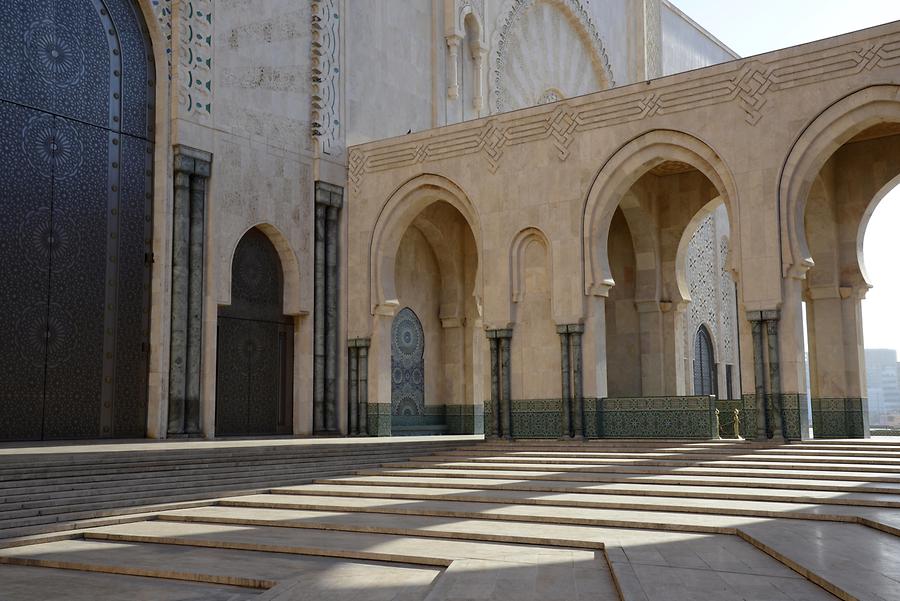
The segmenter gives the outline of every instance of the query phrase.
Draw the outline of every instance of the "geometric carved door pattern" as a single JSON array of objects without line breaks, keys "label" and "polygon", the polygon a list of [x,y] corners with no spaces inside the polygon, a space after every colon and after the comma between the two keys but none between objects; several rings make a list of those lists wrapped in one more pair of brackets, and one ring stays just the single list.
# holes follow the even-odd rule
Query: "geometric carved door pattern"
[{"label": "geometric carved door pattern", "polygon": [[0,20],[0,318],[0,440],[17,440],[144,436],[146,428],[147,365],[149,312],[153,142],[154,62],[141,11],[132,0],[3,0]]},{"label": "geometric carved door pattern", "polygon": [[391,351],[392,389],[391,394],[392,416],[424,416],[424,332],[420,321],[415,313],[408,307],[398,312],[392,323],[392,347]]},{"label": "geometric carved door pattern", "polygon": [[219,308],[218,321],[216,406],[216,434],[222,436],[288,434],[292,433],[293,365],[293,319],[283,314],[283,272],[277,250],[262,231],[254,227],[243,236],[235,251],[232,268],[232,305]]},{"label": "geometric carved door pattern", "polygon": [[694,382],[694,395],[712,395],[716,394],[716,372],[711,337],[705,325],[701,325],[696,335],[695,341],[693,370]]}]

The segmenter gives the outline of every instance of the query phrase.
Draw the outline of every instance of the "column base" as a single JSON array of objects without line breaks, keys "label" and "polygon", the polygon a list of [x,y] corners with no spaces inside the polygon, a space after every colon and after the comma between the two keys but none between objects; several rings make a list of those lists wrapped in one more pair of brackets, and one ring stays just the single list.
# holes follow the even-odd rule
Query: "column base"
[{"label": "column base", "polygon": [[869,432],[867,418],[867,399],[861,398],[829,398],[811,400],[813,421],[813,437],[817,439],[830,438],[869,438]]}]

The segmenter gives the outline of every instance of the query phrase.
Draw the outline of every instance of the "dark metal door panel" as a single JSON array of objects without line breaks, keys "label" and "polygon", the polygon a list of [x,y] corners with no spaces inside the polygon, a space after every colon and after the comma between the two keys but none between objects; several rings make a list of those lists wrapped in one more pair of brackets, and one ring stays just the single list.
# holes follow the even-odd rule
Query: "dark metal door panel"
[{"label": "dark metal door panel", "polygon": [[274,434],[277,430],[276,424],[278,411],[280,386],[280,359],[278,351],[278,335],[279,325],[275,323],[256,321],[244,321],[243,335],[239,343],[244,349],[246,370],[249,376],[249,392],[247,430],[249,434]]},{"label": "dark metal door panel", "polygon": [[47,159],[52,150],[39,142],[39,130],[53,131],[53,122],[45,114],[0,100],[0,157],[4,158],[0,172],[0,440],[18,440],[41,439],[42,426],[47,310],[50,257],[54,244],[50,224],[52,193],[52,162]]},{"label": "dark metal door panel", "polygon": [[[155,79],[155,65],[152,54],[152,46],[138,6],[133,0],[103,0],[118,32],[118,41],[121,54],[122,86],[121,111],[121,131],[126,134],[153,140],[153,126]],[[210,14],[203,17],[210,18]]]},{"label": "dark metal door panel", "polygon": [[[115,265],[118,259],[114,244],[115,227],[118,196],[118,178],[111,164],[118,161],[119,136],[107,130],[56,117],[56,142],[61,159],[55,164],[52,222],[57,247],[51,258],[48,322],[49,330],[45,398],[45,438],[73,438],[107,436],[112,434],[108,419],[101,428],[101,405],[110,403],[110,395],[104,395],[101,386],[114,372]],[[106,388],[111,391],[110,382],[106,382]]]},{"label": "dark metal door panel", "polygon": [[0,97],[34,108],[104,127],[113,127],[110,100],[113,93],[119,92],[117,70],[121,75],[121,65],[114,64],[120,59],[112,51],[118,47],[114,27],[108,15],[102,15],[95,0],[4,0],[0,16],[0,62],[3,75],[0,79]]},{"label": "dark metal door panel", "polygon": [[249,374],[247,370],[243,337],[244,320],[219,317],[218,321],[216,402],[216,434],[224,436],[246,434],[249,396]]},{"label": "dark metal door panel", "polygon": [[145,140],[128,136],[121,136],[120,199],[118,205],[118,220],[115,233],[117,263],[116,296],[115,385],[112,421],[114,436],[139,437],[146,434],[148,356],[149,348],[151,265],[149,258],[152,248],[152,180],[153,145]]},{"label": "dark metal door panel", "polygon": [[258,435],[292,432],[293,320],[283,315],[282,304],[283,285],[281,264],[276,250],[266,235],[255,227],[247,232],[236,248],[232,268],[232,304],[219,310],[216,409],[217,417],[216,432],[220,435]]},{"label": "dark metal door panel", "polygon": [[290,432],[291,420],[291,373],[287,371],[292,364],[288,347],[292,340],[286,325],[277,323],[224,317],[220,316],[218,334],[217,398],[217,416],[216,431],[218,435],[264,435]]}]

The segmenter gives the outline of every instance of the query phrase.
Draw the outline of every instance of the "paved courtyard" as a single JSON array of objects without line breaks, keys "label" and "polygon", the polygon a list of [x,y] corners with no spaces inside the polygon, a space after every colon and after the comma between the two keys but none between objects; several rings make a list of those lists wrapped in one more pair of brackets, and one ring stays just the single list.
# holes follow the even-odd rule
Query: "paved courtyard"
[{"label": "paved courtyard", "polygon": [[[456,440],[438,450],[297,485],[275,487],[256,493],[205,499],[185,507],[100,518],[66,529],[1,540],[0,563],[3,601],[46,599],[374,600],[568,600],[687,601],[736,599],[801,601],[833,599],[884,601],[900,598],[900,443],[884,440],[767,445],[730,442],[549,441],[507,442]],[[18,498],[6,483],[3,511],[13,511]]]}]

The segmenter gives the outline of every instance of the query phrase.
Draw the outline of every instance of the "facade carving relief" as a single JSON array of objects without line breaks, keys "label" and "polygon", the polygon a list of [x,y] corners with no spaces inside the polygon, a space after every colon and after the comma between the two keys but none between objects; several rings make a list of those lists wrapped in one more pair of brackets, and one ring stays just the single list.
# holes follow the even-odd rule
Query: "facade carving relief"
[{"label": "facade carving relief", "polygon": [[[567,146],[580,134],[596,129],[714,106],[734,104],[743,112],[745,122],[755,127],[766,115],[768,99],[772,93],[851,76],[876,69],[890,68],[900,60],[900,33],[888,33],[875,39],[836,45],[826,56],[817,50],[793,53],[789,56],[774,53],[765,57],[732,62],[709,69],[708,73],[689,78],[675,77],[655,82],[651,90],[630,86],[601,95],[575,99],[529,111],[498,115],[482,124],[479,128],[451,129],[432,132],[428,137],[394,142],[367,149],[355,149],[349,156],[349,176],[352,185],[357,191],[365,174],[434,161],[482,153],[494,172],[507,147],[543,142]],[[559,152],[560,161],[568,157],[568,152]],[[571,121],[572,125],[563,128],[561,133],[560,125]],[[515,3],[520,11],[527,2]],[[500,42],[505,47],[509,42],[502,38]]]},{"label": "facade carving relief", "polygon": [[178,78],[178,105],[184,111],[184,115],[197,118],[202,121],[212,117],[212,62],[213,16],[214,4],[213,0],[177,0],[177,11],[178,45]]},{"label": "facade carving relief", "polygon": [[343,136],[341,127],[340,82],[341,69],[340,42],[341,37],[339,8],[336,0],[316,0],[311,3],[312,41],[312,70],[311,75],[312,87],[311,132],[323,153],[331,155],[340,154],[343,150]]},{"label": "facade carving relief", "polygon": [[491,39],[492,69],[490,78],[492,111],[497,113],[540,104],[548,90],[555,90],[557,95],[572,97],[614,86],[614,80],[603,43],[584,3],[579,0],[507,0],[503,5]]}]

